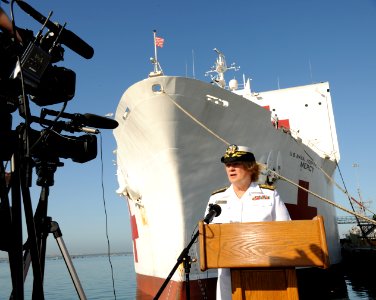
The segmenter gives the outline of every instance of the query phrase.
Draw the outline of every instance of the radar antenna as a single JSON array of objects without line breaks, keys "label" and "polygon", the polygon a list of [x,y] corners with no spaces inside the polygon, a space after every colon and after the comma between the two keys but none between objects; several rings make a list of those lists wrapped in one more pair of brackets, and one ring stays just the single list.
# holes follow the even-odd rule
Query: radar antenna
[{"label": "radar antenna", "polygon": [[[232,70],[237,71],[241,68],[240,67],[235,65],[235,63],[231,63],[230,67],[227,66],[224,54],[219,50],[216,48],[212,49],[218,54],[218,56],[214,66],[212,66],[210,70],[206,72],[205,71],[205,76],[209,76],[210,75],[212,82],[225,89],[226,83],[224,76],[224,73],[228,70]],[[215,75],[210,74],[215,72]]]}]

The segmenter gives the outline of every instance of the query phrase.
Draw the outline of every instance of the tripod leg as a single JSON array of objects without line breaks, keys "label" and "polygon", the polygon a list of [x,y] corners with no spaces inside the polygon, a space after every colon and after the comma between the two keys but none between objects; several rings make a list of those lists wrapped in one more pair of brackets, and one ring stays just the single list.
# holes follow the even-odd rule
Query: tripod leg
[{"label": "tripod leg", "polygon": [[85,300],[87,299],[83,289],[81,285],[80,281],[76,272],[69,254],[64,242],[61,231],[57,222],[52,221],[51,224],[51,232],[53,233],[63,257],[66,264],[74,285],[76,289],[78,295],[80,299],[84,299]]},{"label": "tripod leg", "polygon": [[47,245],[47,238],[50,230],[50,226],[51,218],[47,217],[47,208],[48,204],[49,186],[42,186],[39,201],[34,215],[34,219],[37,236],[37,242],[39,247],[40,253],[39,251],[40,258],[39,256],[41,267],[42,275],[42,279],[44,278],[45,262],[46,251]]},{"label": "tripod leg", "polygon": [[[34,225],[36,233],[36,245],[39,245],[39,253],[38,260],[40,264],[41,277],[43,283],[45,264],[46,242],[50,227],[51,218],[46,217],[47,211],[48,187],[43,187],[39,201],[34,218]],[[32,265],[31,244],[30,239],[28,239],[24,246],[23,265],[23,283],[25,282],[31,263]],[[13,289],[11,298],[14,297],[15,289]],[[34,296],[38,299],[41,296],[39,295]],[[33,291],[34,294],[35,287]],[[11,266],[11,270],[13,269]],[[17,297],[14,299],[18,299]],[[22,250],[22,243],[21,248]],[[19,273],[22,274],[22,272]]]},{"label": "tripod leg", "polygon": [[21,197],[19,183],[19,172],[13,168],[13,159],[12,162],[12,173],[11,177],[12,191],[12,209],[10,208],[7,188],[5,182],[5,169],[1,163],[1,191],[0,208],[2,212],[1,215],[1,225],[5,227],[0,229],[3,230],[6,236],[4,243],[4,250],[8,251],[9,263],[11,275],[13,291],[10,298],[15,297],[15,299],[24,299],[24,293],[22,257],[22,233],[21,202]]},{"label": "tripod leg", "polygon": [[21,191],[22,191],[25,215],[26,222],[28,235],[28,242],[30,243],[30,247],[31,261],[33,273],[33,289],[32,300],[37,299],[39,300],[44,299],[43,276],[43,270],[41,269],[40,256],[40,248],[37,242],[37,232],[36,232],[31,203],[30,191],[27,187],[21,184]]}]

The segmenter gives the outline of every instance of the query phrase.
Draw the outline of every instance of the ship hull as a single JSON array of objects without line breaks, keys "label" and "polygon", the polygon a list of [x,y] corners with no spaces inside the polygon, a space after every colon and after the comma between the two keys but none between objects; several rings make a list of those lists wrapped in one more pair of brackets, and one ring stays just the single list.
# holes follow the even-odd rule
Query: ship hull
[{"label": "ship hull", "polygon": [[[119,123],[119,127],[113,131],[117,142],[117,154],[119,193],[123,194],[128,204],[130,214],[135,265],[139,295],[153,295],[169,274],[181,252],[191,240],[199,220],[203,218],[208,199],[213,190],[229,185],[222,165],[219,160],[228,144],[244,145],[252,148],[258,162],[265,164],[293,182],[327,199],[333,199],[333,192],[330,180],[336,166],[334,159],[317,152],[292,135],[291,131],[273,126],[267,104],[259,105],[231,92],[197,80],[179,77],[160,76],[143,80],[130,87],[123,95],[116,113],[116,119]],[[335,208],[284,180],[278,179],[275,184],[293,219],[310,219],[319,214],[324,217],[331,264],[340,261],[340,247],[336,221]],[[162,299],[184,299],[184,282],[187,278],[182,264],[172,276],[168,291],[176,296],[164,293]],[[190,281],[200,283],[215,282],[216,271],[201,272],[197,263],[193,263],[190,272]],[[190,256],[198,259],[198,246],[196,242],[190,251]],[[202,288],[198,283],[192,292],[198,289],[202,292]],[[290,124],[294,124],[293,115],[290,120]],[[212,283],[209,293],[213,294]]]}]

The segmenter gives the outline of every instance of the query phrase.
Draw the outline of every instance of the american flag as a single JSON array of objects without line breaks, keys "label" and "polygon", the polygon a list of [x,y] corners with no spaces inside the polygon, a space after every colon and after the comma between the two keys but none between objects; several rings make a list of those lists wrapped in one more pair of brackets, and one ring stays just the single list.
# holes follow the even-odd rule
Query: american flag
[{"label": "american flag", "polygon": [[159,37],[155,37],[155,44],[157,47],[161,47],[162,49],[164,42],[164,38]]}]

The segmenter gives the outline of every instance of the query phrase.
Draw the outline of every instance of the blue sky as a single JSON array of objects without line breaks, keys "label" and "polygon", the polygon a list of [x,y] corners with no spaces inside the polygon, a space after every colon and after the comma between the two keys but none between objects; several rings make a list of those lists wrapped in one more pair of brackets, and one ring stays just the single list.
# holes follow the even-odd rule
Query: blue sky
[{"label": "blue sky", "polygon": [[[244,72],[246,77],[251,77],[254,92],[282,88],[308,84],[315,82],[329,81],[330,85],[341,154],[340,167],[349,192],[356,196],[358,184],[364,201],[371,201],[370,210],[375,211],[376,200],[373,188],[373,171],[376,165],[373,155],[375,143],[374,124],[376,73],[376,0],[334,0],[302,1],[294,0],[280,1],[274,0],[264,1],[170,1],[98,1],[48,0],[43,1],[29,0],[28,3],[45,16],[52,10],[52,21],[64,24],[94,48],[95,52],[93,59],[86,60],[65,46],[65,60],[57,64],[73,70],[77,73],[76,95],[68,104],[66,111],[73,113],[91,113],[102,115],[115,112],[120,97],[129,85],[145,78],[152,69],[149,59],[154,54],[153,41],[153,29],[166,40],[164,46],[158,53],[159,60],[166,75],[193,76],[193,58],[196,78],[208,81],[204,74],[213,64],[216,57],[213,48],[218,48],[225,54],[228,63],[235,62],[242,68],[235,75],[240,80]],[[62,160],[65,165],[57,170],[54,184],[51,188],[48,214],[60,224],[69,253],[85,253],[106,252],[105,217],[102,196],[100,155],[94,160],[81,165],[70,160]],[[109,234],[112,251],[131,250],[130,228],[127,203],[115,193],[117,185],[113,151],[117,148],[111,130],[102,130],[105,197],[108,217]],[[15,5],[15,20],[18,27],[31,29],[36,33],[40,25]],[[34,208],[37,202],[39,190],[35,183],[34,174],[32,191]],[[336,201],[349,208],[346,198],[336,191]],[[50,254],[58,251],[52,236],[48,240]],[[47,108],[59,110],[61,105],[54,105]],[[34,112],[39,112],[40,108],[32,104]],[[8,13],[9,5],[1,4]],[[360,167],[352,168],[353,163],[357,163]]]}]

